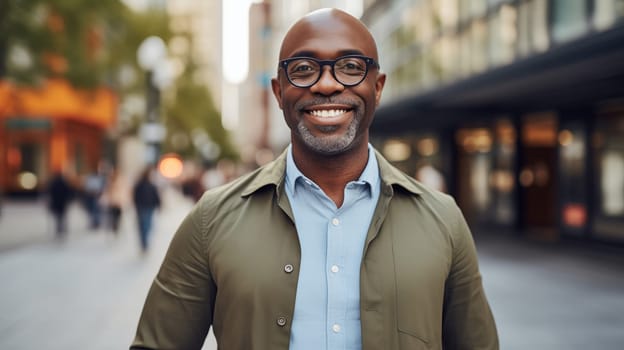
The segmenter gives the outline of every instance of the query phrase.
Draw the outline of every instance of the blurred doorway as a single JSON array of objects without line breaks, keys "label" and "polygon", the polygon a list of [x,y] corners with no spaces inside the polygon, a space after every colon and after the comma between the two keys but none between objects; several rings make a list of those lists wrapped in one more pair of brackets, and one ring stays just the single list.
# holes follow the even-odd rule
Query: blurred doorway
[{"label": "blurred doorway", "polygon": [[557,185],[556,167],[557,161],[557,119],[554,113],[540,113],[528,115],[522,120],[521,133],[521,144],[522,150],[520,160],[519,178],[521,202],[521,218],[522,225],[531,237],[547,240],[558,240],[557,223],[557,195],[556,191]]}]

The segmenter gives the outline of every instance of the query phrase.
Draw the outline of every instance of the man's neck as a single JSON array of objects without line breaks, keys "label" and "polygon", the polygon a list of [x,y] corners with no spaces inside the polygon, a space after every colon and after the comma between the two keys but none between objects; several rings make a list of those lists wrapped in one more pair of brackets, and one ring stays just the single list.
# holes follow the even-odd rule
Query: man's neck
[{"label": "man's neck", "polygon": [[368,147],[368,143],[363,143],[341,154],[333,155],[325,155],[308,151],[293,144],[293,159],[299,170],[307,177],[313,181],[333,200],[337,207],[341,206],[344,200],[344,189],[347,183],[358,179],[367,165],[369,152]]}]

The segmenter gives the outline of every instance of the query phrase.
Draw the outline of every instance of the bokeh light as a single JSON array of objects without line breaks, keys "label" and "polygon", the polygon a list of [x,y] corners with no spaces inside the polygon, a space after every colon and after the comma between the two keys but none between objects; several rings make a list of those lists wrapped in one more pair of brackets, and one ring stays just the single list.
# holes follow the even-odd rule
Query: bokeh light
[{"label": "bokeh light", "polygon": [[158,166],[159,171],[163,177],[170,179],[174,179],[178,177],[182,174],[183,168],[183,163],[179,156],[174,154],[165,154],[161,159]]}]

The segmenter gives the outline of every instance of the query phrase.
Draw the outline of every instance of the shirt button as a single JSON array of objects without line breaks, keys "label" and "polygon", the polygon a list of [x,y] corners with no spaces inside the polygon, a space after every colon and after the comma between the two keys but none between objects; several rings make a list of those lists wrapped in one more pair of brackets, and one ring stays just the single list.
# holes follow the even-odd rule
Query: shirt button
[{"label": "shirt button", "polygon": [[336,273],[340,271],[340,269],[337,265],[333,265],[332,267],[331,265],[331,272]]},{"label": "shirt button", "polygon": [[287,273],[291,273],[294,269],[293,265],[289,264],[288,264],[284,266],[284,271]]},{"label": "shirt button", "polygon": [[286,324],[286,317],[278,317],[276,321],[277,325],[281,327],[284,327]]},{"label": "shirt button", "polygon": [[339,333],[341,330],[341,326],[338,324],[334,324],[332,327],[332,331],[335,333]]},{"label": "shirt button", "polygon": [[334,218],[332,219],[332,223],[334,226],[338,226],[340,224],[340,220],[338,218]]}]

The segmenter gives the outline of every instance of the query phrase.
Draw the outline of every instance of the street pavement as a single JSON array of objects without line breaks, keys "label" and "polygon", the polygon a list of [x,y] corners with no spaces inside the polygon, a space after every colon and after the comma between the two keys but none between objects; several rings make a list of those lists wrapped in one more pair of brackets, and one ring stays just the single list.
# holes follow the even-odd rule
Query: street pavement
[{"label": "street pavement", "polygon": [[[127,349],[132,339],[145,296],[175,229],[193,204],[172,189],[163,194],[164,207],[156,217],[150,250],[147,255],[140,255],[134,213],[129,210],[123,214],[121,232],[117,238],[104,229],[93,232],[87,230],[87,220],[83,210],[77,204],[71,207],[69,215],[69,234],[64,241],[55,240],[43,203],[5,202],[0,219],[0,312],[0,349],[12,350],[49,349],[92,349],[96,350]],[[477,234],[477,244],[485,289],[497,322],[502,350],[565,350],[586,349],[612,350],[624,348],[624,257],[618,250],[604,250],[576,245],[527,241],[503,233]],[[210,335],[203,350],[217,349],[214,338]]]},{"label": "street pavement", "polygon": [[[87,218],[83,209],[77,204],[71,205],[68,215],[69,231],[64,241],[54,239],[52,220],[48,216],[43,203],[5,203],[0,220],[0,281],[4,281],[0,289],[0,350],[15,350],[47,349],[51,350],[84,349],[102,350],[127,349],[131,343],[146,294],[162,260],[175,229],[193,205],[175,191],[168,189],[163,194],[163,209],[156,215],[150,250],[144,256],[140,253],[136,222],[132,209],[123,213],[119,237],[104,229],[89,232]],[[215,339],[210,335],[203,350],[217,349]]]}]

